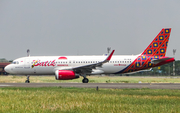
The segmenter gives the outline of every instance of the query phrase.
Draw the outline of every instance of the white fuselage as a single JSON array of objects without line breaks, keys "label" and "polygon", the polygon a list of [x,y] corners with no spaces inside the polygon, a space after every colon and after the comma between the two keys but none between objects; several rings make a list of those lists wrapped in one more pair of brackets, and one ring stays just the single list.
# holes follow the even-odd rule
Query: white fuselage
[{"label": "white fuselage", "polygon": [[[8,73],[22,75],[55,75],[55,70],[70,70],[75,67],[82,66],[86,65],[93,64],[103,61],[107,56],[103,55],[105,56],[62,56],[64,57],[58,56],[37,56],[25,57],[19,58],[13,61],[12,64],[8,65],[5,69]],[[106,63],[99,67],[97,67],[90,73],[88,73],[89,75],[94,74],[111,74],[119,72],[124,69],[134,61],[138,56],[139,55],[131,55],[127,56],[113,55],[110,61]],[[34,67],[31,66],[34,65]]]}]

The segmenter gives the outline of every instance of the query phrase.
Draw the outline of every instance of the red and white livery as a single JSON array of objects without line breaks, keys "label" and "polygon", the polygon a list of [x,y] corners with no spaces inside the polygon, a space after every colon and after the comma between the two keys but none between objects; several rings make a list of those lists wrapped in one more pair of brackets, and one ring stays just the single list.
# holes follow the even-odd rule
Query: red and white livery
[{"label": "red and white livery", "polygon": [[[141,54],[135,55],[113,55],[113,54],[115,50],[112,51],[108,56],[104,55],[100,56],[31,56],[19,58],[13,61],[12,63],[5,67],[5,71],[12,74],[25,75],[55,75],[56,80],[66,80],[79,78],[79,76],[83,76],[85,78],[81,81],[84,83],[88,83],[89,80],[86,77],[86,75],[101,74],[108,74],[129,73],[136,72],[142,70],[147,69],[158,66],[175,61],[175,59],[173,58],[167,57],[165,56],[171,30],[171,28],[163,28],[150,44]],[[29,83],[29,77],[25,82]]]}]

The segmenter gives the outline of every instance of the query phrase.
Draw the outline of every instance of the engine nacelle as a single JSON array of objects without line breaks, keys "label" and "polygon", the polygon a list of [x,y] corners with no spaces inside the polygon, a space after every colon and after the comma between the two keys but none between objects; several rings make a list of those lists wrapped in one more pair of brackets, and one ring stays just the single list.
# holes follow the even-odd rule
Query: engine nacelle
[{"label": "engine nacelle", "polygon": [[56,80],[66,80],[79,78],[79,74],[78,76],[74,71],[68,70],[56,70],[55,72],[55,76]]}]

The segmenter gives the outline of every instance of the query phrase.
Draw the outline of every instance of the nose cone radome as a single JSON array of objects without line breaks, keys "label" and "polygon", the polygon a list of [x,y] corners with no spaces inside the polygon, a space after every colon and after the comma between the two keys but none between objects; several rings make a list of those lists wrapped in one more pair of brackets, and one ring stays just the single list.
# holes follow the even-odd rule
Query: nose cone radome
[{"label": "nose cone radome", "polygon": [[11,71],[10,66],[11,65],[8,65],[3,69],[8,73],[10,73],[10,69]]}]

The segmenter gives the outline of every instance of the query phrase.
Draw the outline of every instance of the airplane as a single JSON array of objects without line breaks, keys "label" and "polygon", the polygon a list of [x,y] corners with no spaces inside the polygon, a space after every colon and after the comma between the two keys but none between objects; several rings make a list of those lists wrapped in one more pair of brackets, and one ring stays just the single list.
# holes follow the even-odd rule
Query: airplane
[{"label": "airplane", "polygon": [[83,78],[82,82],[85,83],[89,83],[89,79],[85,76],[89,75],[106,74],[115,74],[130,73],[137,72],[143,70],[148,69],[169,63],[174,61],[176,60],[172,57],[167,57],[165,56],[167,48],[171,30],[171,28],[163,28],[159,33],[149,45],[141,54],[135,55],[113,55],[113,54],[115,50],[112,51],[109,55],[89,56],[33,56],[23,57],[16,59],[10,64],[5,67],[5,71],[11,74],[26,75],[28,75],[26,80],[25,83],[30,83],[29,76],[32,75],[55,75],[56,80],[67,80],[79,78],[81,75]]}]

